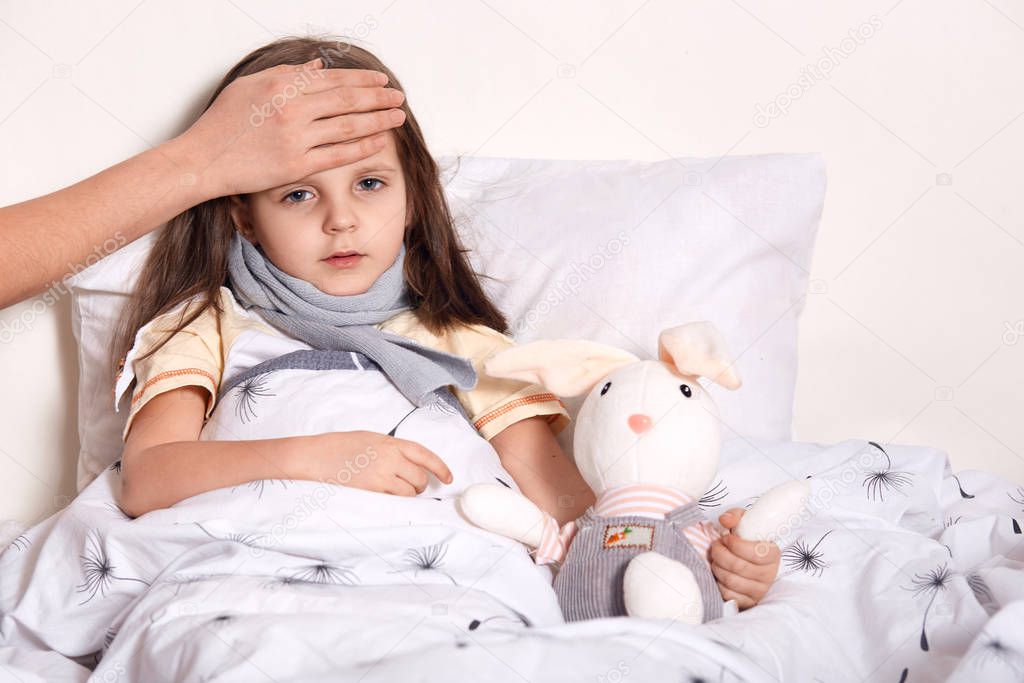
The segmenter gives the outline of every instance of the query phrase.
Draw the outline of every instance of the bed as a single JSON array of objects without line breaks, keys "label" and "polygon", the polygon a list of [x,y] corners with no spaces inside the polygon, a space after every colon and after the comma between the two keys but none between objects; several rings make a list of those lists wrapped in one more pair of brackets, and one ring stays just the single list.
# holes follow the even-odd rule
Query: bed
[{"label": "bed", "polygon": [[[731,507],[747,507],[768,487],[794,477],[811,484],[810,504],[783,535],[781,575],[759,607],[698,626],[624,617],[563,624],[550,584],[551,570],[535,565],[523,546],[466,524],[451,499],[399,499],[307,481],[267,480],[205,493],[132,520],[116,504],[122,408],[115,411],[104,358],[111,326],[152,240],[141,239],[75,277],[73,315],[80,362],[78,495],[65,509],[30,528],[8,533],[0,565],[0,679],[19,681],[599,680],[813,681],[1024,680],[1024,488],[987,471],[951,469],[947,454],[935,448],[853,438],[832,444],[794,442],[790,434],[796,367],[796,334],[825,188],[824,160],[818,155],[779,155],[641,162],[467,158],[442,160],[450,202],[484,284],[509,318],[516,341],[562,337],[590,338],[655,358],[657,330],[688,320],[713,319],[733,346],[745,387],[732,394],[708,387],[721,409],[724,441],[720,474],[700,503],[709,518]],[[557,436],[571,455],[572,429]]]}]

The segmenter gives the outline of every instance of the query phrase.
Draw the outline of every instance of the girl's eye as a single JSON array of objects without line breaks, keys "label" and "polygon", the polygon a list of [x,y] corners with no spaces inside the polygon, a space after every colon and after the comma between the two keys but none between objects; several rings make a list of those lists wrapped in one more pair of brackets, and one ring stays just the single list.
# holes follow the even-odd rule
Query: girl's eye
[{"label": "girl's eye", "polygon": [[369,177],[364,179],[359,182],[359,187],[365,190],[371,191],[375,191],[378,187],[367,187],[363,184],[368,183],[379,183],[383,186],[383,181],[377,178]]},{"label": "girl's eye", "polygon": [[[302,195],[312,195],[311,191],[307,189],[297,189],[285,196],[285,201],[291,204],[299,204],[307,200],[301,199]],[[297,194],[299,197],[295,198]],[[294,199],[296,201],[291,201]]]},{"label": "girl's eye", "polygon": [[611,382],[607,382],[602,388],[600,392],[600,395],[604,395],[610,388],[611,384]]},{"label": "girl's eye", "polygon": [[688,398],[692,397],[692,392],[691,387],[686,384],[680,384],[680,390],[683,395]]}]

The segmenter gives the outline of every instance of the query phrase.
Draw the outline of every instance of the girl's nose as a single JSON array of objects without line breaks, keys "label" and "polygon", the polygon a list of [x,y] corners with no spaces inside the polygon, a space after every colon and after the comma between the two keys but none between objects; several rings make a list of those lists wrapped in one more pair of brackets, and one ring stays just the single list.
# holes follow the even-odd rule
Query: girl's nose
[{"label": "girl's nose", "polygon": [[344,220],[338,220],[329,222],[325,224],[325,231],[329,234],[337,232],[348,231],[354,229],[354,222],[350,219],[346,219]]},{"label": "girl's nose", "polygon": [[642,414],[634,414],[629,416],[627,423],[631,430],[638,434],[642,433],[648,430],[652,427],[652,420],[648,415]]},{"label": "girl's nose", "polygon": [[358,221],[352,206],[345,203],[343,198],[338,198],[333,200],[325,217],[323,228],[325,233],[330,234],[354,230]]}]

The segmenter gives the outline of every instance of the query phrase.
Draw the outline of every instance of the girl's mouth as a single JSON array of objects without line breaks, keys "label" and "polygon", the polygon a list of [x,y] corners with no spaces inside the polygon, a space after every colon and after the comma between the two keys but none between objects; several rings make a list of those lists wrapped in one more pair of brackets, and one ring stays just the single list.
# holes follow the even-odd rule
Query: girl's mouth
[{"label": "girl's mouth", "polygon": [[323,260],[333,267],[340,269],[349,269],[355,267],[360,262],[363,257],[361,254],[354,254],[346,256],[333,256]]}]

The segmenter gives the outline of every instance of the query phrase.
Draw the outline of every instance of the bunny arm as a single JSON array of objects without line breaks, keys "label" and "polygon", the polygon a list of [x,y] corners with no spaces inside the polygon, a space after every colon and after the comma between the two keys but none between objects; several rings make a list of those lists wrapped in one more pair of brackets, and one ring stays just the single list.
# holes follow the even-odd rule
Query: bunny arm
[{"label": "bunny arm", "polygon": [[629,562],[623,576],[623,597],[627,614],[631,617],[655,619],[673,619],[681,622],[695,625],[703,622],[704,609],[703,598],[698,584],[691,570],[683,564],[658,552],[651,551],[639,554]]},{"label": "bunny arm", "polygon": [[781,530],[791,528],[802,519],[802,513],[806,507],[810,493],[810,486],[805,480],[790,480],[774,487],[763,493],[749,510],[744,513],[734,531],[741,539],[757,541],[775,541],[781,534]]},{"label": "bunny arm", "polygon": [[462,513],[474,524],[489,531],[517,540],[533,548],[540,546],[547,515],[531,501],[521,494],[506,487],[494,484],[475,484],[466,488],[460,496],[459,503]]}]

